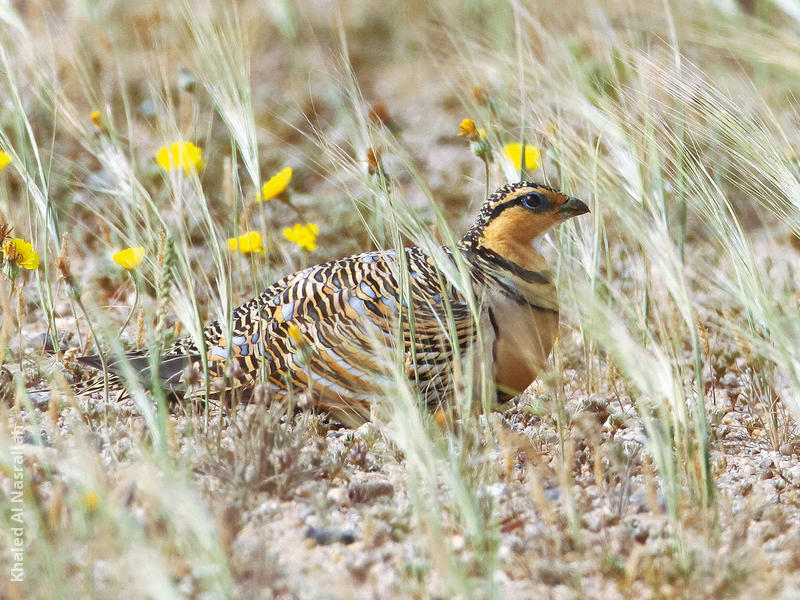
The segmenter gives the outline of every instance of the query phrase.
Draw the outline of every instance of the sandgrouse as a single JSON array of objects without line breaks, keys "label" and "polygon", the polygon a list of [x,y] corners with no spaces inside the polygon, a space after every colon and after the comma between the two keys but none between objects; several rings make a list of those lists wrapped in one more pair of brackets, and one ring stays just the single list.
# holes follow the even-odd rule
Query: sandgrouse
[{"label": "sandgrouse", "polygon": [[[307,268],[277,281],[252,300],[234,309],[230,339],[224,336],[225,326],[216,320],[205,327],[202,345],[190,338],[178,339],[161,357],[157,379],[173,394],[196,394],[198,386],[189,374],[207,373],[218,385],[210,389],[251,388],[261,381],[271,402],[302,394],[316,406],[344,422],[357,422],[369,417],[370,403],[380,390],[380,378],[386,371],[385,357],[400,345],[406,374],[430,406],[442,401],[453,391],[453,358],[471,351],[479,327],[490,350],[499,398],[507,398],[524,390],[545,365],[557,332],[559,316],[554,278],[543,256],[535,250],[532,243],[552,226],[590,210],[582,201],[539,183],[521,182],[503,186],[489,197],[455,250],[441,248],[445,260],[456,263],[454,252],[461,252],[481,314],[476,318],[465,298],[426,252],[417,247],[404,248],[402,257],[394,250],[368,252]],[[146,384],[152,377],[147,356],[140,352],[126,356]],[[119,361],[109,363],[111,387],[121,385]],[[79,359],[95,369],[101,365],[98,355]],[[82,393],[103,389],[97,377]]]}]

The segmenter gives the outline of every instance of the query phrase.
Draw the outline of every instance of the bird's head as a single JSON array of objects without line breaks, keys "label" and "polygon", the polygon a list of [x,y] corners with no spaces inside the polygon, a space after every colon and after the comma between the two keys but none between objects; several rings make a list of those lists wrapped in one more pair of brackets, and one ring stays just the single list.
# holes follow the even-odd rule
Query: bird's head
[{"label": "bird's head", "polygon": [[484,248],[523,266],[524,256],[530,256],[533,241],[544,233],[551,227],[572,217],[589,212],[587,205],[579,199],[564,194],[550,187],[530,182],[520,182],[503,186],[487,198],[474,222],[461,241],[461,245],[473,250]]}]

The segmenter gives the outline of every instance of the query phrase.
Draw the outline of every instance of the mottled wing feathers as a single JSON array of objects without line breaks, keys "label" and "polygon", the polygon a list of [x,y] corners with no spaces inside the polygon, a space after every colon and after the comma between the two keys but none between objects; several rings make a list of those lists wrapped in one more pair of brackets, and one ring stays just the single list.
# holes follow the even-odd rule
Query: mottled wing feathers
[{"label": "mottled wing feathers", "polygon": [[[380,375],[386,372],[394,350],[403,354],[407,376],[417,383],[432,403],[450,386],[449,375],[454,351],[463,351],[474,337],[474,326],[466,304],[451,286],[444,284],[431,259],[419,248],[408,248],[403,263],[395,251],[371,252],[304,269],[275,283],[257,297],[234,310],[229,341],[220,322],[211,323],[203,330],[209,375],[247,386],[259,381],[266,383],[268,392],[279,397],[308,390],[321,407],[347,412],[368,413],[368,401],[380,388]],[[179,339],[163,356],[159,377],[174,391],[186,390],[181,378],[190,363],[201,373],[200,349],[190,338]],[[146,358],[138,355],[132,357],[145,382],[151,376]],[[452,318],[458,341],[456,347],[448,336],[448,318]],[[407,279],[409,293],[401,293],[398,280]],[[402,267],[408,268],[406,277],[399,277]],[[115,363],[108,368],[118,373]]]}]

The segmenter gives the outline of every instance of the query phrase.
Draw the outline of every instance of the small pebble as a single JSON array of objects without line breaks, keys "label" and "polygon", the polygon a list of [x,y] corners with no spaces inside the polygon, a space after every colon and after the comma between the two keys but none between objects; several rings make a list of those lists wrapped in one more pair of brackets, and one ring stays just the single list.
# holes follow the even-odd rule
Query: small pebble
[{"label": "small pebble", "polygon": [[365,581],[373,564],[373,559],[370,557],[357,557],[356,559],[349,561],[346,565],[349,572],[354,578],[357,581],[361,582]]},{"label": "small pebble", "polygon": [[789,443],[784,443],[779,447],[779,451],[782,455],[786,456],[790,456],[797,452],[797,445]]},{"label": "small pebble", "polygon": [[647,540],[649,536],[649,532],[648,528],[640,524],[636,524],[631,531],[632,537],[639,543],[643,543]]},{"label": "small pebble", "polygon": [[348,490],[342,487],[334,487],[329,489],[326,495],[327,499],[332,502],[339,505],[344,505],[349,503],[349,495]]},{"label": "small pebble", "polygon": [[355,503],[366,502],[382,496],[390,497],[394,495],[394,487],[388,482],[375,481],[373,482],[354,482],[349,485],[346,492],[349,500]]},{"label": "small pebble", "polygon": [[486,486],[486,491],[494,500],[499,501],[505,498],[509,495],[508,492],[508,486],[501,482],[500,482]]},{"label": "small pebble", "polygon": [[546,490],[545,490],[544,494],[546,499],[551,502],[557,502],[561,497],[561,490],[558,488],[551,488]]},{"label": "small pebble", "polygon": [[355,536],[351,531],[341,530],[333,530],[323,527],[318,527],[308,526],[304,533],[304,536],[320,545],[328,545],[334,543],[352,544],[355,540]]},{"label": "small pebble", "polygon": [[586,513],[582,516],[582,520],[585,527],[590,531],[595,533],[599,531],[603,524],[603,517],[601,508]]}]

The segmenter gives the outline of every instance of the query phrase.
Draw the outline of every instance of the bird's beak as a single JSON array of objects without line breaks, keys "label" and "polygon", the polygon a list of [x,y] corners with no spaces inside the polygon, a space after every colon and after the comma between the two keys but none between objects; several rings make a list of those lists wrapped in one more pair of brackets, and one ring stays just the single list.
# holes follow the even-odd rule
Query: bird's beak
[{"label": "bird's beak", "polygon": [[583,202],[577,198],[568,195],[568,200],[559,208],[559,212],[563,221],[570,218],[576,216],[590,212],[588,206]]}]

